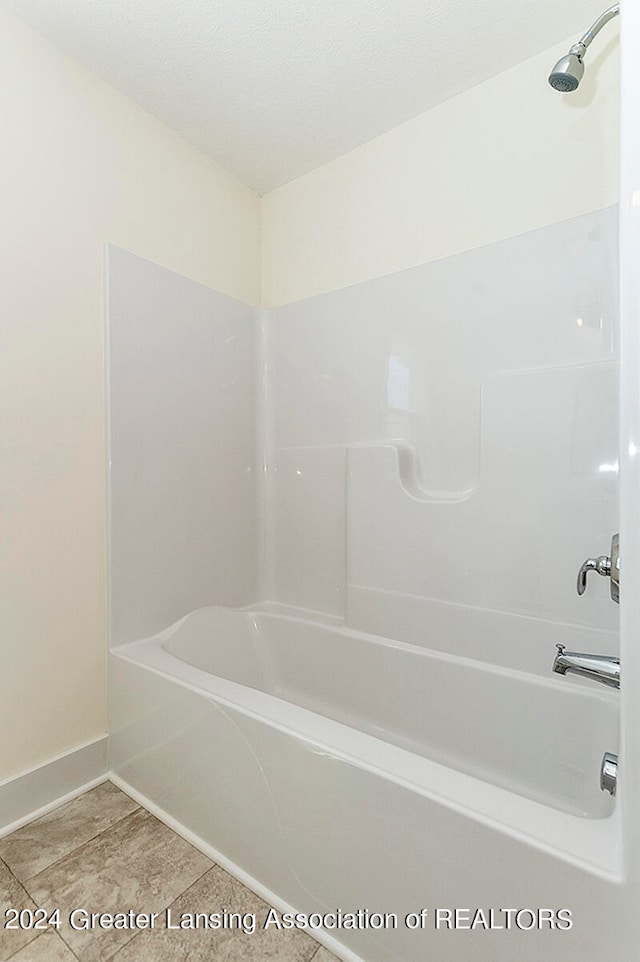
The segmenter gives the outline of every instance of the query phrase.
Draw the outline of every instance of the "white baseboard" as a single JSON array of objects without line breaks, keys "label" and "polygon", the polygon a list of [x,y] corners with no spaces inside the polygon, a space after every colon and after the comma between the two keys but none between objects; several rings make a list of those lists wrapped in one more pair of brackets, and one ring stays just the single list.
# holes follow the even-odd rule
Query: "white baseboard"
[{"label": "white baseboard", "polygon": [[[298,911],[272,892],[257,880],[232,862],[218,851],[167,813],[120,777],[110,771],[108,779],[188,842],[240,881],[280,913]],[[310,935],[343,962],[365,962],[361,957],[347,949],[329,934],[321,930],[314,930]]]},{"label": "white baseboard", "polygon": [[0,837],[6,835],[102,782],[108,778],[108,759],[107,755],[108,737],[105,735],[54,758],[43,764],[0,783]]}]

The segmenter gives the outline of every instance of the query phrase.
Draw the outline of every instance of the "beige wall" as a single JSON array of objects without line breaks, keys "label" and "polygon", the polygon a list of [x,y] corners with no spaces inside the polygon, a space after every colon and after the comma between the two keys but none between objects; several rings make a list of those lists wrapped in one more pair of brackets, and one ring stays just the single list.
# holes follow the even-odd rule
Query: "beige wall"
[{"label": "beige wall", "polygon": [[308,174],[263,197],[263,304],[269,308],[486,244],[617,202],[618,156],[618,48],[616,22],[589,52],[588,66],[579,90],[570,96],[559,95],[545,81],[554,61],[567,51],[575,36],[450,100]]},{"label": "beige wall", "polygon": [[255,305],[259,299],[260,199],[249,189],[106,84],[62,54],[19,21],[0,10],[0,156],[2,301],[0,356],[2,467],[0,474],[2,654],[0,681],[0,781],[105,732],[105,491],[103,335],[103,243],[107,240]]}]

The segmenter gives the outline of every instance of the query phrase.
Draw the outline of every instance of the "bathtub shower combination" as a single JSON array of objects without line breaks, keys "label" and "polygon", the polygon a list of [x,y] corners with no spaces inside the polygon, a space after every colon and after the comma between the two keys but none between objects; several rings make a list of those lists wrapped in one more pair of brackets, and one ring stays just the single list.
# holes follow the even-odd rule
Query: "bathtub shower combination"
[{"label": "bathtub shower combination", "polygon": [[[108,250],[112,771],[124,786],[279,908],[327,916],[315,935],[343,957],[371,962],[561,960],[614,956],[620,855],[615,763],[618,752],[617,607],[611,602],[604,559],[617,524],[616,209],[607,209],[446,259],[270,311],[259,312],[114,247]],[[553,666],[596,671],[609,686]],[[338,925],[339,913],[360,913],[361,926]],[[602,662],[576,664],[572,652],[602,656]],[[586,557],[586,588],[579,596],[575,578]]]},{"label": "bathtub shower combination", "polygon": [[[616,800],[620,719],[617,608],[619,598],[617,340],[617,210],[612,208],[272,311],[254,310],[113,247],[108,250],[110,461],[111,768],[121,785],[283,911],[299,912],[309,931],[346,960],[370,962],[540,962],[626,958],[622,901],[621,815]],[[581,80],[585,51],[600,28],[619,12],[612,6],[553,69],[549,81],[559,91],[573,90]]]}]

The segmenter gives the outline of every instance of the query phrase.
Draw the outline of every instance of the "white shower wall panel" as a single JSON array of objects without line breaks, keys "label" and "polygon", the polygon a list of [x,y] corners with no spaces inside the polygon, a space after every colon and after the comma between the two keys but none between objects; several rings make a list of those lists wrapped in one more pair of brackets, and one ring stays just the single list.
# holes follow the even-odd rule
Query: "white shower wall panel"
[{"label": "white shower wall panel", "polygon": [[616,372],[613,365],[587,365],[495,378],[484,385],[482,408],[482,478],[475,489],[460,499],[442,500],[404,482],[396,446],[385,445],[350,448],[347,492],[349,572],[350,584],[533,616],[610,629],[615,608],[608,600],[609,587],[604,579],[592,578],[586,595],[579,597],[575,589],[577,567],[591,552],[604,553],[617,521],[615,473],[599,469],[615,460],[615,422],[609,424],[607,405],[599,412],[589,412],[588,432],[577,431],[581,417],[588,417],[580,398],[591,393],[616,401]]},{"label": "white shower wall panel", "polygon": [[346,451],[343,447],[311,448],[280,449],[276,454],[275,468],[273,533],[277,534],[279,563],[273,588],[279,601],[300,607],[340,616],[344,612],[346,572],[345,540],[346,510],[345,491],[346,469]]},{"label": "white shower wall panel", "polygon": [[270,373],[276,382],[273,403],[274,442],[278,448],[337,445],[402,436],[413,439],[421,460],[421,476],[426,488],[451,492],[469,490],[479,479],[480,386],[495,373],[553,367],[609,358],[613,352],[617,309],[617,211],[611,207],[481,248],[269,311]]},{"label": "white shower wall panel", "polygon": [[205,604],[241,605],[254,600],[256,591],[255,370],[255,311],[247,305],[111,245],[108,249],[108,337],[110,402],[111,500],[110,536],[111,636],[117,644],[160,629],[189,611]]},{"label": "white shower wall panel", "polygon": [[[494,612],[602,630],[598,643],[615,646],[616,611],[606,600],[606,584],[594,584],[581,600],[575,594],[575,573],[584,556],[605,553],[616,524],[617,466],[617,209],[598,211],[478,249],[268,312],[269,403],[271,431],[270,574],[276,600],[338,614],[346,612],[352,625],[415,642],[415,626],[402,616],[403,600],[424,620],[433,605],[458,605],[461,618],[470,605],[490,622]],[[413,495],[404,488],[397,467],[389,474],[380,461],[380,442],[401,442],[415,454]],[[322,586],[308,559],[313,556],[309,525],[303,522],[322,503],[322,557],[336,559],[332,571],[322,566]],[[355,483],[354,464],[376,458],[375,465]],[[348,449],[349,475],[345,484],[340,453]],[[296,503],[296,525],[282,507]],[[455,610],[452,606],[447,617],[455,634]]]}]

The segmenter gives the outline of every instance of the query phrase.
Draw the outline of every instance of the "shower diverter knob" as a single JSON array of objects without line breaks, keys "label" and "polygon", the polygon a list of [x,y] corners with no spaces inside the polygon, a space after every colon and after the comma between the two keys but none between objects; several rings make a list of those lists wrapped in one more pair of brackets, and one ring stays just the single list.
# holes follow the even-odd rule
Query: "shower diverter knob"
[{"label": "shower diverter knob", "polygon": [[620,567],[619,544],[619,535],[615,534],[612,539],[611,546],[611,556],[602,555],[596,558],[587,558],[579,570],[577,580],[577,591],[580,596],[585,593],[587,585],[587,574],[591,571],[596,571],[599,575],[610,578],[610,594],[613,601],[619,604],[619,581]]}]

